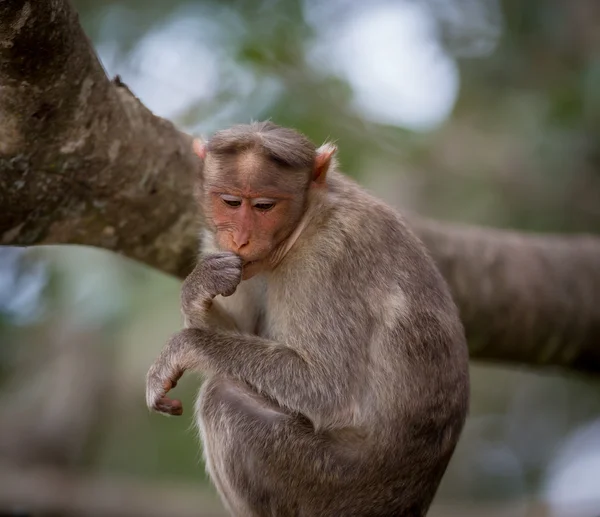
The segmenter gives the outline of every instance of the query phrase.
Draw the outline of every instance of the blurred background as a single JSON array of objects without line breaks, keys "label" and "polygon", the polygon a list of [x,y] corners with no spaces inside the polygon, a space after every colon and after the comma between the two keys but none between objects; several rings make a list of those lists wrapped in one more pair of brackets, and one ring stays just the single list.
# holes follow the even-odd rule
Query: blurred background
[{"label": "blurred background", "polygon": [[[539,231],[600,232],[600,2],[596,0],[415,0],[411,1],[289,0],[73,0],[83,25],[110,77],[118,74],[153,112],[170,119],[187,132],[206,136],[229,124],[264,118],[302,130],[318,143],[330,138],[339,144],[342,169],[398,208],[445,220]],[[60,509],[42,515],[84,514],[85,508],[108,508],[117,501],[122,515],[165,515],[159,504],[172,503],[170,515],[225,515],[205,475],[191,416],[199,379],[188,374],[177,389],[187,411],[181,419],[148,414],[144,401],[145,372],[170,334],[180,328],[179,281],[104,251],[75,247],[43,247],[24,250],[0,247],[0,507],[18,514],[19,508],[7,504],[16,493],[41,510],[51,501]],[[600,517],[600,380],[574,374],[472,363],[472,406],[466,429],[431,510],[431,516]],[[12,468],[16,465],[37,467],[36,476]]]}]

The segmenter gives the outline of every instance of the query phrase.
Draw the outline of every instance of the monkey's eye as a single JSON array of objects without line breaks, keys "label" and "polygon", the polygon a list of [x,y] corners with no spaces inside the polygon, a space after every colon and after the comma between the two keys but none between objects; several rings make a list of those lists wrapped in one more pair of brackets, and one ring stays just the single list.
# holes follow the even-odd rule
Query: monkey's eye
[{"label": "monkey's eye", "polygon": [[263,211],[267,211],[271,209],[277,204],[273,201],[264,201],[260,200],[262,201],[255,202],[253,206],[259,210]]},{"label": "monkey's eye", "polygon": [[241,206],[242,202],[241,199],[237,198],[233,196],[223,195],[221,195],[221,198],[224,203],[231,207],[237,207]]}]

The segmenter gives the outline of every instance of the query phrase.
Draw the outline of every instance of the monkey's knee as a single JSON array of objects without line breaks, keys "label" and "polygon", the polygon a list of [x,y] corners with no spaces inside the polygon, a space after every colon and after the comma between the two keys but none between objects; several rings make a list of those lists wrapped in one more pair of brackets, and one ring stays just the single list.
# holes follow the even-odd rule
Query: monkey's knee
[{"label": "monkey's knee", "polygon": [[196,405],[196,415],[202,441],[206,468],[216,489],[225,505],[233,515],[246,517],[260,515],[254,511],[251,501],[256,498],[256,493],[263,493],[255,481],[260,477],[254,462],[253,438],[246,433],[240,433],[239,429],[245,428],[245,414],[236,409],[237,399],[242,396],[239,387],[234,381],[221,377],[212,377],[203,384]]},{"label": "monkey's knee", "polygon": [[232,403],[232,398],[234,398],[235,389],[232,385],[232,381],[226,378],[218,376],[214,376],[207,379],[202,386],[196,404],[196,417],[198,425],[202,433],[204,441],[210,441],[207,435],[223,436],[226,430],[236,425],[236,421],[239,417],[236,413]]},{"label": "monkey's knee", "polygon": [[[198,397],[196,408],[197,421],[207,454],[213,459],[219,458],[219,464],[228,465],[236,471],[223,472],[227,476],[244,477],[243,471],[247,465],[253,471],[261,452],[254,450],[261,444],[270,441],[275,428],[285,428],[291,417],[242,383],[223,377],[212,377],[205,382]],[[256,472],[250,472],[253,477]]]},{"label": "monkey's knee", "polygon": [[254,391],[248,386],[232,379],[215,376],[206,381],[201,390],[196,407],[197,417],[212,422],[219,420],[225,425],[234,425],[269,426],[278,421],[291,419],[290,415],[281,408]]}]

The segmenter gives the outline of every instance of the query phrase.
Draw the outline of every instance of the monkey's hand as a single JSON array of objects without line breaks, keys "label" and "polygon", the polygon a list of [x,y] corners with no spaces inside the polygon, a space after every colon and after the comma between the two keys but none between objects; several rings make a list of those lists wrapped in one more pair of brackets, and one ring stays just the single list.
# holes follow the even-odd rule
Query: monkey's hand
[{"label": "monkey's hand", "polygon": [[173,415],[180,416],[183,412],[181,401],[167,397],[165,394],[176,386],[184,371],[178,364],[176,350],[173,346],[173,337],[167,344],[157,359],[148,371],[146,379],[146,398],[148,409],[169,415]]},{"label": "monkey's hand", "polygon": [[186,320],[196,327],[200,326],[204,316],[214,297],[218,295],[229,296],[233,294],[241,280],[242,274],[242,261],[240,257],[230,252],[220,252],[208,255],[201,261],[197,265],[193,271],[185,280],[182,287],[181,296],[182,311]]}]

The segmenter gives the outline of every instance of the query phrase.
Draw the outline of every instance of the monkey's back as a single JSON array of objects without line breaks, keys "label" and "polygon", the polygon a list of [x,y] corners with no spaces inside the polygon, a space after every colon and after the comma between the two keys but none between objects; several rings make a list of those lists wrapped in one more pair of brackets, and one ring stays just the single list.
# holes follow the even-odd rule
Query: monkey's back
[{"label": "monkey's back", "polygon": [[432,498],[451,457],[465,422],[469,403],[468,351],[463,326],[447,285],[423,244],[408,226],[401,215],[340,173],[331,176],[331,192],[339,209],[333,211],[327,224],[336,229],[339,240],[334,247],[339,254],[338,263],[332,265],[338,288],[337,298],[359,300],[364,315],[361,325],[366,329],[365,350],[355,356],[357,360],[364,360],[365,368],[359,377],[358,396],[355,402],[355,423],[368,431],[363,446],[368,457],[372,484],[387,483],[388,490],[395,488],[405,501],[420,501],[427,506],[425,494],[430,493]]},{"label": "monkey's back", "polygon": [[[458,311],[445,281],[425,247],[399,213],[344,176],[336,174],[332,179],[332,193],[344,207],[332,215],[329,225],[339,229],[340,242],[338,252],[350,267],[338,284],[339,297],[359,297],[368,316],[369,340],[364,344],[368,350],[368,366],[367,379],[379,381],[364,392],[379,402],[374,404],[383,413],[378,416],[393,425],[396,420],[414,419],[419,423],[428,419],[422,415],[435,415],[441,423],[452,414],[464,422],[469,396],[468,351],[464,332]],[[388,383],[391,389],[381,389],[381,382]]]}]

